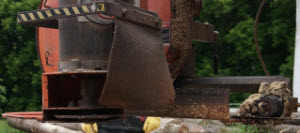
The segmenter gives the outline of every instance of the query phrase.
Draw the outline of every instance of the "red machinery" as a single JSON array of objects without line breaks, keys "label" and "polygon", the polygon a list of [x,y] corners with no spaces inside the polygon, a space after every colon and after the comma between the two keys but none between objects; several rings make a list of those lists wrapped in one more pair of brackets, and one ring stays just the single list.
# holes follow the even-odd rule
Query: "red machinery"
[{"label": "red machinery", "polygon": [[195,78],[195,56],[192,41],[207,42],[213,43],[216,39],[218,34],[214,30],[214,25],[193,22],[193,17],[200,13],[202,6],[202,0],[103,0],[99,1],[89,0],[41,0],[40,9],[18,13],[18,23],[25,25],[37,26],[37,47],[43,71],[42,77],[43,113],[33,113],[29,114],[19,113],[7,113],[2,115],[6,117],[18,117],[33,118],[46,121],[100,121],[120,118],[126,115],[144,115],[174,117],[230,120],[229,107],[229,93],[234,91],[243,92],[257,92],[260,83],[266,81],[287,81],[288,79],[281,77],[230,77],[208,78]]},{"label": "red machinery", "polygon": [[[172,81],[164,58],[162,54],[158,33],[159,33],[160,21],[154,13],[139,9],[139,12],[143,12],[149,15],[145,15],[140,13],[140,17],[144,17],[144,20],[137,20],[153,28],[145,26],[135,27],[134,31],[125,28],[132,26],[136,26],[119,19],[119,26],[117,26],[117,20],[115,26],[121,30],[115,29],[115,33],[113,36],[113,20],[103,19],[95,15],[62,19],[45,23],[44,19],[50,18],[56,15],[56,17],[75,15],[94,12],[93,6],[84,5],[73,7],[79,3],[72,1],[46,0],[41,2],[40,8],[45,10],[33,12],[26,14],[20,14],[19,21],[23,21],[24,24],[29,24],[28,20],[36,21],[40,19],[37,31],[37,43],[39,55],[43,71],[42,77],[43,107],[43,120],[75,120],[79,118],[86,120],[98,120],[121,117],[123,113],[123,109],[110,109],[113,108],[130,108],[135,109],[144,106],[152,104],[163,106],[171,104],[174,98],[174,93],[172,85]],[[155,38],[148,39],[148,45],[143,45],[142,50],[136,51],[132,50],[134,54],[140,54],[140,56],[130,57],[124,57],[128,52],[120,52],[117,45],[122,49],[121,45],[125,44],[132,48],[138,45],[127,42],[116,43],[122,38],[122,34],[118,36],[123,30],[127,30],[137,36],[134,32],[142,31],[150,31],[143,36],[148,38],[152,36]],[[104,12],[121,12],[121,18],[137,19],[139,16],[135,14],[137,8],[121,1],[116,0],[111,3],[94,3],[97,11]],[[158,7],[154,3],[146,1],[140,1],[141,6],[146,9],[152,10],[160,13],[167,27],[170,22],[170,8],[161,8],[164,6],[170,7],[170,1],[155,1],[162,4]],[[151,67],[151,71],[142,74],[138,74],[131,73],[139,69],[142,71],[146,70]],[[132,72],[131,67],[119,69],[119,65],[133,65],[134,70]],[[140,63],[146,65],[147,67],[134,64],[138,57],[140,57]],[[125,59],[130,63],[124,62],[112,61]],[[94,1],[82,0],[82,4]],[[120,5],[128,9],[118,10]],[[147,55],[144,50],[152,48]],[[68,8],[52,9],[59,7],[63,7],[74,6]],[[144,37],[138,37],[133,40],[142,39]],[[130,87],[131,91],[123,90]],[[126,17],[123,16],[126,11]],[[120,27],[124,24],[124,28]],[[151,23],[151,18],[154,23]],[[105,108],[100,105],[105,105]],[[133,94],[127,94],[128,92]]]}]

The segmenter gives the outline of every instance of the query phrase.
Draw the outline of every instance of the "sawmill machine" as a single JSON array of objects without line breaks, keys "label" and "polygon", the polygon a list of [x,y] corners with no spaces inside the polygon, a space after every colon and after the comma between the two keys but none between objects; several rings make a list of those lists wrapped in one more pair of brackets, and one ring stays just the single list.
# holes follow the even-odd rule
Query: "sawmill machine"
[{"label": "sawmill machine", "polygon": [[[188,118],[209,119],[228,121],[234,121],[242,119],[241,117],[232,117],[229,112],[229,98],[230,92],[257,92],[261,82],[283,81],[290,84],[290,80],[281,76],[235,77],[195,77],[195,51],[193,42],[204,42],[213,44],[218,39],[218,34],[213,25],[207,23],[195,22],[194,18],[202,11],[202,0],[41,0],[38,10],[21,12],[17,14],[18,24],[36,27],[36,37],[38,54],[43,71],[42,76],[42,112],[20,113],[5,113],[2,117],[11,117],[31,119],[37,119],[42,121],[85,122],[103,121],[122,118],[127,115],[132,115]],[[266,116],[262,113],[257,115],[257,119],[274,119],[271,114]],[[294,112],[297,108],[297,99],[293,98],[293,103],[289,107]],[[278,121],[286,118],[276,117]],[[244,120],[255,119],[245,117]],[[278,104],[270,102],[271,106]],[[270,109],[278,112],[277,108]]]}]

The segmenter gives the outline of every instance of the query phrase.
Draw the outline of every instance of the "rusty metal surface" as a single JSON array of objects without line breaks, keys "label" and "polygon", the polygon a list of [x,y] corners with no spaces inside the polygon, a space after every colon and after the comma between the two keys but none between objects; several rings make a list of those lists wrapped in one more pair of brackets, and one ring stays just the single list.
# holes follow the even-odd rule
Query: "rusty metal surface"
[{"label": "rusty metal surface", "polygon": [[172,104],[175,96],[171,77],[168,68],[163,46],[160,30],[158,29],[132,23],[119,18],[116,18],[116,26],[113,44],[110,59],[108,72],[106,81],[99,103],[108,107],[123,108],[135,108],[141,105],[153,105],[151,104],[166,106]]},{"label": "rusty metal surface", "polygon": [[298,98],[294,97],[290,97],[289,100],[290,105],[288,109],[291,113],[296,112],[297,112],[298,108],[299,107],[300,107],[298,102]]},{"label": "rusty metal surface", "polygon": [[188,118],[207,119],[226,120],[230,119],[229,106],[229,91],[224,89],[176,89],[176,96],[174,105],[165,108],[161,107],[154,106],[143,110],[137,111],[126,110],[125,115],[129,115],[154,116],[167,117]]},{"label": "rusty metal surface", "polygon": [[289,88],[291,86],[291,82],[289,78],[286,78],[282,76],[237,76],[233,77],[202,77],[186,79],[182,79],[178,80],[175,84],[175,87],[182,88],[225,88],[230,89],[231,92],[245,92],[254,93],[258,92],[259,87],[262,82],[284,81],[288,84]]},{"label": "rusty metal surface", "polygon": [[43,111],[43,121],[55,121],[74,122],[89,122],[104,121],[123,118],[124,114],[122,109],[118,109],[98,108],[72,108],[68,107],[62,108],[57,108],[51,107],[53,108],[44,108]]}]

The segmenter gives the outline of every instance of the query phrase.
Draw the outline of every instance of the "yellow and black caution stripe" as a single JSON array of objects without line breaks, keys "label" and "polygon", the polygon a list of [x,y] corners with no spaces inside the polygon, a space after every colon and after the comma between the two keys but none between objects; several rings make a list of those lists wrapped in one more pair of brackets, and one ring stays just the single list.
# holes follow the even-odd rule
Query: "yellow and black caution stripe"
[{"label": "yellow and black caution stripe", "polygon": [[109,2],[100,2],[88,3],[69,7],[53,8],[28,11],[18,13],[17,18],[19,24],[24,25],[37,26],[41,27],[54,28],[58,28],[58,19],[68,18],[73,17],[82,16],[100,13],[115,16],[115,17],[124,19],[128,21],[139,23],[145,25],[156,28],[161,28],[161,21],[156,13],[141,9],[122,1],[118,0],[112,0]]},{"label": "yellow and black caution stripe", "polygon": [[98,2],[94,3],[92,3],[74,6],[70,7],[56,8],[45,9],[37,10],[22,12],[18,13],[17,18],[19,23],[31,23],[54,19],[58,19],[63,18],[80,16],[93,14],[100,13],[106,13],[106,3]]}]

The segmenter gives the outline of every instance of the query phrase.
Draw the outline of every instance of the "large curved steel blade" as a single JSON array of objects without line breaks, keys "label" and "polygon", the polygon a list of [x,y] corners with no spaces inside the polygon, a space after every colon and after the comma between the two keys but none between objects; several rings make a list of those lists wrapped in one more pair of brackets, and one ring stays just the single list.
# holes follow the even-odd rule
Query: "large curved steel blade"
[{"label": "large curved steel blade", "polygon": [[116,108],[140,108],[151,105],[156,106],[166,106],[173,103],[175,95],[172,80],[169,71],[165,54],[164,55],[163,44],[161,34],[159,29],[153,28],[123,20],[118,18],[115,22],[115,32],[110,59],[109,68],[106,81],[99,103],[106,106]]}]

